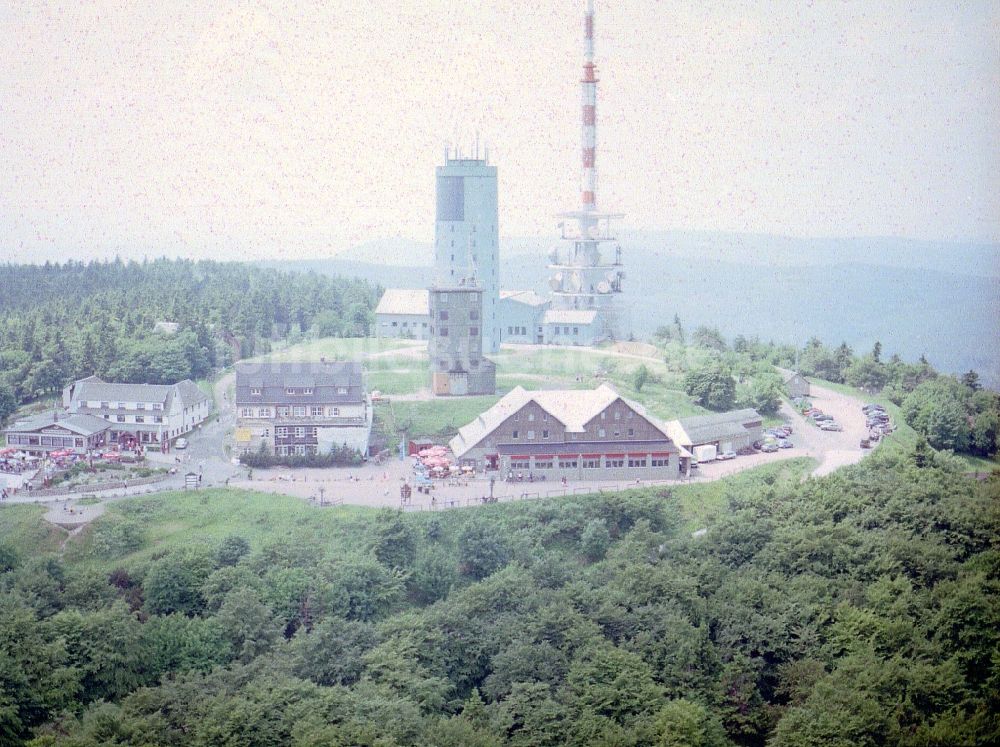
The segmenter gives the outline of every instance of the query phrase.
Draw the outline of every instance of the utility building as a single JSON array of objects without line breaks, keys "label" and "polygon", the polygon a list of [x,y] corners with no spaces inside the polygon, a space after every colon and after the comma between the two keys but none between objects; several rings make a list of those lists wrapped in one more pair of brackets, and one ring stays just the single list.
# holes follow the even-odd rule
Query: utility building
[{"label": "utility building", "polygon": [[495,363],[482,356],[481,326],[482,290],[471,281],[463,285],[451,286],[437,286],[430,289],[429,297],[431,318],[429,345],[432,391],[436,395],[491,394],[495,393]]}]

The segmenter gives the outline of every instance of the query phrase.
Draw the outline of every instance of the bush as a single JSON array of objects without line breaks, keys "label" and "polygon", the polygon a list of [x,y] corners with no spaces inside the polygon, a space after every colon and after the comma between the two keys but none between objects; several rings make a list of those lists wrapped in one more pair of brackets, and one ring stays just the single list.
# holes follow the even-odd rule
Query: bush
[{"label": "bush", "polygon": [[278,465],[291,467],[318,468],[353,466],[359,466],[365,460],[360,452],[345,445],[333,448],[329,453],[321,454],[278,456],[270,452],[263,443],[261,448],[258,452],[244,455],[240,457],[241,464],[251,468],[266,469]]}]

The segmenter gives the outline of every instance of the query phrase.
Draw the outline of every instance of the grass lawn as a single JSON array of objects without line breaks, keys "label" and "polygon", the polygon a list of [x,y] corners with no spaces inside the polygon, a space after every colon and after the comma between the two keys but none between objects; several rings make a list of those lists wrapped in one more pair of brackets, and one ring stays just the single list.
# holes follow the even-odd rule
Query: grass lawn
[{"label": "grass lawn", "polygon": [[499,396],[477,396],[456,398],[440,398],[428,401],[406,402],[397,401],[377,404],[375,413],[379,431],[390,436],[390,443],[396,443],[404,434],[409,438],[428,437],[433,438],[442,443],[446,442],[462,427],[498,401]]},{"label": "grass lawn", "polygon": [[[347,506],[318,509],[299,499],[279,495],[229,489],[209,489],[193,493],[180,491],[110,503],[105,514],[67,547],[67,560],[89,563],[106,570],[122,565],[124,561],[150,561],[172,550],[201,545],[215,546],[228,535],[240,535],[255,549],[265,546],[322,546],[358,550],[359,522],[369,522],[374,512],[367,508]],[[101,558],[94,550],[94,533],[101,525],[131,519],[145,532],[145,541],[139,550],[123,557]],[[0,532],[7,528],[5,522],[0,524]],[[44,525],[39,513],[37,522]]]},{"label": "grass lawn", "polygon": [[395,339],[371,338],[322,338],[292,345],[259,358],[265,360],[285,361],[290,360],[319,361],[321,357],[330,360],[367,359],[372,356],[390,351],[414,347],[426,346],[425,342]]},{"label": "grass lawn", "polygon": [[64,531],[47,523],[42,517],[48,511],[46,506],[32,504],[6,504],[0,507],[0,545],[12,547],[22,559],[44,552],[57,550],[65,534]]}]

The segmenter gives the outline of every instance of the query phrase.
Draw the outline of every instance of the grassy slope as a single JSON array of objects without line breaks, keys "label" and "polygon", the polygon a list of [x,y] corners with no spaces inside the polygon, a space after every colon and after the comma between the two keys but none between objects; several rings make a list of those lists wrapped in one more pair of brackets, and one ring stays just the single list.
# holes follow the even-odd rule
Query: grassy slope
[{"label": "grassy slope", "polygon": [[41,505],[29,504],[7,504],[0,507],[0,543],[14,548],[22,558],[43,552],[56,551],[65,535],[64,531],[45,522],[42,517],[48,508]]},{"label": "grassy slope", "polygon": [[[319,538],[323,544],[357,551],[358,523],[370,521],[373,510],[349,506],[318,509],[301,500],[284,496],[229,489],[213,489],[195,492],[174,492],[109,504],[106,513],[91,526],[128,518],[137,520],[146,532],[146,541],[142,549],[127,557],[142,562],[154,559],[167,551],[206,544],[214,546],[231,534],[241,535],[254,549],[267,545],[300,544],[307,538]],[[68,561],[89,563],[106,570],[122,564],[122,558],[98,558],[92,551],[92,531],[83,534],[69,546],[66,556]],[[7,528],[5,520],[0,513],[0,532]]]},{"label": "grassy slope", "polygon": [[[244,537],[254,549],[271,546],[311,544],[313,538],[327,548],[327,558],[363,552],[361,525],[369,523],[377,509],[347,506],[318,509],[297,498],[230,489],[214,489],[195,493],[177,492],[108,504],[107,512],[93,526],[128,518],[137,520],[147,532],[143,548],[123,558],[99,558],[93,551],[90,531],[70,541],[66,555],[67,562],[91,566],[106,571],[124,564],[144,564],[172,550],[215,544],[232,534]],[[753,485],[772,484],[780,491],[782,484],[797,483],[813,466],[812,460],[802,458],[771,464],[711,483],[671,487],[671,496],[678,501],[686,532],[710,525],[729,508],[729,496],[745,494]],[[20,506],[0,511],[0,541],[18,537],[16,544],[23,557],[58,548],[60,533],[44,524],[38,506]],[[514,515],[530,504],[515,503],[494,507],[463,509],[458,511],[501,509],[505,515]],[[409,518],[421,524],[437,516],[445,521],[453,512],[437,515],[413,515]],[[548,501],[580,500],[580,495],[564,499],[554,497]]]}]

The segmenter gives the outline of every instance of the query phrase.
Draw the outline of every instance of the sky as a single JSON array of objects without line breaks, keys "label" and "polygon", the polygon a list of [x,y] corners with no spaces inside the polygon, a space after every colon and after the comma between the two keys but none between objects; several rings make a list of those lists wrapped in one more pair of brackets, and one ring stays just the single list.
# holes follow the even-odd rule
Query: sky
[{"label": "sky", "polygon": [[[433,240],[434,172],[449,142],[471,152],[477,136],[499,171],[501,235],[544,236],[555,231],[556,213],[578,207],[582,0],[484,3],[467,0],[217,2],[75,2],[4,3],[0,15],[0,262],[155,256],[278,258],[329,257],[356,243],[394,237]],[[625,213],[628,228],[767,233],[789,236],[890,236],[956,242],[1000,242],[1000,2],[936,1],[613,2],[596,0],[599,207]]]}]

